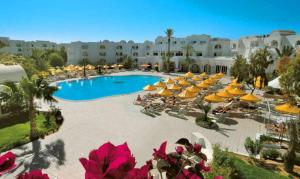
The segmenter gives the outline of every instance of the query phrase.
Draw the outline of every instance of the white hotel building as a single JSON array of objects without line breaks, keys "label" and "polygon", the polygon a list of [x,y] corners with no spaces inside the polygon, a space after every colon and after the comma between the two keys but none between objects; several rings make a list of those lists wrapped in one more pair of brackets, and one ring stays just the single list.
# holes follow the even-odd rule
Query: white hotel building
[{"label": "white hotel building", "polygon": [[[284,46],[291,46],[296,49],[300,48],[300,35],[297,35],[294,31],[284,30],[276,30],[269,34],[265,35],[241,37],[239,40],[233,40],[221,38],[213,38],[208,35],[193,35],[182,38],[177,38],[175,37],[171,39],[171,53],[173,54],[171,61],[175,61],[175,68],[180,69],[181,67],[180,62],[185,59],[185,52],[183,47],[187,45],[192,45],[194,50],[191,58],[197,62],[192,67],[193,72],[200,72],[204,71],[209,73],[213,73],[221,71],[227,74],[230,74],[229,70],[234,61],[233,58],[237,53],[249,59],[250,55],[260,48],[269,47],[271,51],[276,57],[275,48],[280,48]],[[138,64],[150,63],[153,64],[162,64],[162,55],[164,55],[167,49],[167,37],[158,36],[154,42],[148,41],[141,43],[136,43],[133,41],[127,41],[114,42],[106,40],[98,42],[74,42],[63,44],[58,44],[47,41],[33,41],[11,40],[5,37],[0,37],[0,40],[6,41],[10,46],[0,49],[0,52],[8,52],[19,55],[30,56],[31,54],[31,50],[35,48],[44,49],[59,48],[63,46],[67,49],[68,57],[68,64],[77,64],[85,58],[92,62],[103,60],[110,64],[117,63],[125,55],[132,57]],[[271,67],[271,70],[275,67]]]}]

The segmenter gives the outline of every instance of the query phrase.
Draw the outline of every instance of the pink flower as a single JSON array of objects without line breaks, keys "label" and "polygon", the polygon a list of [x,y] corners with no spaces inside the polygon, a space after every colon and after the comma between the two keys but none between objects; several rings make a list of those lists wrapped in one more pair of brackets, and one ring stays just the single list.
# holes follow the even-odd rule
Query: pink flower
[{"label": "pink flower", "polygon": [[218,176],[214,177],[214,179],[223,179],[223,177],[221,176]]},{"label": "pink flower", "polygon": [[199,144],[194,144],[193,148],[195,153],[197,153],[201,152],[202,146]]},{"label": "pink flower", "polygon": [[79,159],[86,171],[85,176],[86,179],[110,178],[112,179],[116,178],[124,178],[130,170],[132,170],[136,164],[135,159],[132,155],[126,143],[118,146],[115,146],[109,142],[107,142],[101,146],[96,150],[91,151],[89,155],[89,159],[83,158]]},{"label": "pink flower", "polygon": [[202,161],[200,162],[197,164],[196,164],[198,168],[199,166],[199,171],[202,172],[202,171],[206,172],[210,171],[210,167],[209,166],[205,166],[204,160],[200,160]]},{"label": "pink flower", "polygon": [[183,153],[184,149],[182,146],[177,146],[175,150],[176,150],[176,152],[180,155]]},{"label": "pink flower", "polygon": [[49,179],[48,175],[47,174],[43,174],[41,170],[34,170],[28,173],[25,173],[18,176],[17,179]]},{"label": "pink flower", "polygon": [[158,150],[157,149],[153,149],[154,151],[153,156],[156,158],[165,159],[167,158],[166,149],[167,141],[163,142]]},{"label": "pink flower", "polygon": [[15,162],[16,158],[15,154],[14,154],[11,152],[7,152],[7,153],[1,156],[0,157],[0,176],[7,172],[8,172],[14,169],[16,166]]},{"label": "pink flower", "polygon": [[140,168],[135,168],[129,171],[126,177],[124,178],[127,179],[149,179],[150,177],[149,178],[148,173],[150,169],[149,165],[145,164],[147,165],[145,165]]},{"label": "pink flower", "polygon": [[195,172],[190,172],[190,171],[186,169],[182,169],[184,170],[177,176],[176,175],[176,179],[202,179],[202,178],[194,173]]}]

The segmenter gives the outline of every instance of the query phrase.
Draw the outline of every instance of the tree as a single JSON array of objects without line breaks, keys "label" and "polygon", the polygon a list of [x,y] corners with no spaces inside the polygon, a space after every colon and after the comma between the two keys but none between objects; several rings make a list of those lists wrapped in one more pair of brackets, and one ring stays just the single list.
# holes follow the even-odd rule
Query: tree
[{"label": "tree", "polygon": [[47,71],[49,67],[49,63],[48,61],[46,52],[43,50],[37,49],[33,49],[32,52],[31,58],[34,60],[36,69],[39,71]]},{"label": "tree", "polygon": [[57,87],[51,86],[44,80],[42,78],[38,78],[34,76],[30,78],[23,78],[20,82],[20,88],[22,89],[26,103],[28,107],[29,118],[30,122],[30,138],[34,140],[38,138],[38,134],[36,122],[35,116],[36,117],[34,101],[34,99],[43,99],[46,101],[51,102],[56,100],[52,97],[53,93],[57,90]]},{"label": "tree", "polygon": [[[288,97],[290,103],[295,105],[296,103],[296,99],[300,94],[300,54],[298,53],[288,66],[286,72],[284,72],[281,76],[279,80],[283,91]],[[288,123],[289,137],[290,138],[289,145],[287,152],[284,156],[284,162],[285,170],[288,172],[293,172],[293,170],[295,162],[295,158],[296,154],[295,153],[296,147],[298,144],[298,137],[297,128],[296,129],[297,123],[292,119],[290,119]]]},{"label": "tree", "polygon": [[277,53],[277,54],[280,58],[283,57],[289,57],[293,55],[294,53],[294,48],[290,46],[283,46],[282,49],[278,49],[278,48],[275,49]]},{"label": "tree", "polygon": [[194,63],[195,65],[195,60],[188,57],[185,59],[183,59],[185,60],[181,62],[182,65],[187,67],[188,71],[191,71],[191,67]]},{"label": "tree", "polygon": [[129,56],[125,55],[124,57],[124,61],[123,62],[124,68],[129,69],[131,69],[133,65],[133,59]]},{"label": "tree", "polygon": [[65,47],[63,46],[61,47],[59,52],[61,57],[63,58],[64,62],[65,65],[67,62],[67,57],[68,59],[67,54]]},{"label": "tree", "polygon": [[0,102],[4,102],[4,103],[7,108],[9,112],[15,113],[19,113],[24,107],[24,95],[22,91],[19,86],[16,83],[9,81],[3,83],[3,89],[0,93]]},{"label": "tree", "polygon": [[58,66],[60,67],[64,65],[64,60],[60,54],[56,52],[54,52],[50,54],[48,58],[49,62],[52,67],[56,67]]},{"label": "tree", "polygon": [[241,55],[236,55],[234,59],[235,60],[233,65],[232,66],[230,71],[232,76],[233,76],[238,79],[238,82],[247,81],[249,78],[249,64],[247,63],[247,59],[245,58]]},{"label": "tree", "polygon": [[260,85],[261,83],[260,90],[263,86],[268,84],[267,74],[266,71],[269,66],[269,65],[273,64],[272,56],[271,55],[267,48],[265,48],[259,50],[252,55],[251,54],[249,67],[250,73],[250,77],[248,80],[248,85],[250,82],[253,86],[252,94],[256,87],[256,85],[255,84],[257,79],[260,79]]},{"label": "tree", "polygon": [[210,103],[204,104],[202,100],[199,102],[197,102],[197,105],[199,109],[203,110],[204,114],[204,118],[203,120],[207,122],[211,122],[210,117],[209,119],[208,114],[211,109],[211,105]]},{"label": "tree", "polygon": [[281,50],[277,48],[276,49],[277,54],[279,58],[279,59],[276,65],[276,68],[279,73],[280,74],[284,73],[286,71],[287,67],[290,62],[290,58],[294,53],[294,48],[290,46],[284,46]]},{"label": "tree", "polygon": [[166,72],[169,73],[170,71],[170,67],[169,67],[171,55],[170,49],[171,43],[171,39],[173,35],[173,29],[169,28],[165,31],[168,41],[167,54],[167,58],[165,59],[166,63]]}]

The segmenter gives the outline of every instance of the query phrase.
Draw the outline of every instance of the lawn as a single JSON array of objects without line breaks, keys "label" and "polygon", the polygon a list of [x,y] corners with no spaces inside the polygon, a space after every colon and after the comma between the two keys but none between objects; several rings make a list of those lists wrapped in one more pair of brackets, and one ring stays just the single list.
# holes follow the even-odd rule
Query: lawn
[{"label": "lawn", "polygon": [[[1,126],[0,131],[0,152],[2,152],[10,149],[16,146],[17,146],[30,142],[29,136],[30,130],[30,125],[28,120],[22,121],[21,123],[16,123],[12,125],[3,127],[4,126]],[[58,127],[53,116],[51,116],[49,121],[47,123],[47,121],[44,114],[42,113],[41,113],[36,116],[37,125],[39,133],[42,135],[54,130]],[[13,118],[9,119],[0,119],[3,120],[19,120],[21,119],[16,119]]]}]

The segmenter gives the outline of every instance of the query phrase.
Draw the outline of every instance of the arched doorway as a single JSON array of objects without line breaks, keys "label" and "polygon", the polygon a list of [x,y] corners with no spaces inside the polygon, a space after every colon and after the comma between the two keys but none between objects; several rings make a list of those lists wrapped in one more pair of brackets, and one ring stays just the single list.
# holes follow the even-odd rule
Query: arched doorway
[{"label": "arched doorway", "polygon": [[205,65],[204,66],[204,72],[206,72],[208,74],[212,73],[211,72],[211,65],[207,64]]},{"label": "arched doorway", "polygon": [[200,69],[198,65],[196,64],[192,64],[191,67],[191,72],[195,73],[199,73],[200,71]]}]

